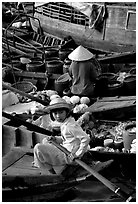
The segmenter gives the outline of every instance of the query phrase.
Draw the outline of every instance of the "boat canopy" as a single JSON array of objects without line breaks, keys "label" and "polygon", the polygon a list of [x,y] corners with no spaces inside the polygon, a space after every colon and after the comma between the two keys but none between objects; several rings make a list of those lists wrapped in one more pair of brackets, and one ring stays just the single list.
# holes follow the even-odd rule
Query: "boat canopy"
[{"label": "boat canopy", "polygon": [[[93,3],[89,3],[85,2],[65,2],[66,4],[74,8],[84,14],[88,17],[90,17],[92,11],[92,7]],[[52,3],[48,1],[49,2],[44,1],[46,2],[35,2],[35,7],[41,6],[48,3]],[[94,4],[98,4],[96,3],[94,3]],[[101,7],[101,4],[100,5]]]},{"label": "boat canopy", "polygon": [[[71,2],[65,1],[67,2],[63,2],[70,6],[74,8],[84,14],[88,17],[90,18],[91,16],[93,5],[96,5],[100,7],[104,6],[105,4],[106,3],[106,5],[119,6],[134,6],[135,8],[136,4],[135,2],[114,2],[116,3],[111,2]],[[35,7],[41,6],[48,3],[52,3],[48,1],[44,1],[46,2],[35,2]]]}]

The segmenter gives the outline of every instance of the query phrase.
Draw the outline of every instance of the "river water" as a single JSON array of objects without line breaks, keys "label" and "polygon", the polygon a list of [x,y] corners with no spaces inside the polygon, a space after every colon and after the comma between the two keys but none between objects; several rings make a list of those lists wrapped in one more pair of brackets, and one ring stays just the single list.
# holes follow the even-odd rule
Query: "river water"
[{"label": "river water", "polygon": [[[116,194],[107,187],[102,183],[98,180],[92,176],[88,178],[87,179],[87,180],[83,182],[79,185],[69,192],[65,194],[65,196],[55,201],[64,202],[126,202],[126,199],[121,198],[120,196]],[[120,187],[121,190],[127,194],[132,196],[135,200],[136,198],[136,188],[135,190],[136,183],[135,178],[126,177],[126,176],[122,175],[121,176],[119,171],[116,175],[113,175],[109,167],[109,169],[104,172],[101,173],[101,175],[108,179],[113,184],[117,187]]]}]

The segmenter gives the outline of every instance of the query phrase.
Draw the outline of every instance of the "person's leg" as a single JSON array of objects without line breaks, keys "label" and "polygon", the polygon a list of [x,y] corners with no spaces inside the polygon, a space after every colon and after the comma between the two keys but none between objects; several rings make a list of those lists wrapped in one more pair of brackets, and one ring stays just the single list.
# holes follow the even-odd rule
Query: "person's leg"
[{"label": "person's leg", "polygon": [[59,174],[65,166],[67,162],[66,155],[63,153],[53,145],[48,143],[44,145],[39,143],[35,145],[34,150],[34,165],[40,167],[38,168],[47,169],[51,173],[55,173],[55,171]]}]

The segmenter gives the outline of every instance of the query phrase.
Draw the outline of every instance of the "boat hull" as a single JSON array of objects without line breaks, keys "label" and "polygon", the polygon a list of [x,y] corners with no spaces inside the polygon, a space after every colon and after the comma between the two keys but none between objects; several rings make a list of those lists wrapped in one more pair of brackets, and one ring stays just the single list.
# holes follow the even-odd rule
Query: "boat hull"
[{"label": "boat hull", "polygon": [[76,174],[76,177],[71,176],[67,178],[66,178],[61,175],[53,175],[49,174],[47,170],[43,170],[39,168],[37,168],[32,165],[33,159],[33,149],[25,147],[14,147],[3,157],[2,174],[2,193],[3,201],[6,202],[15,202],[20,201],[24,202],[41,201],[50,201],[61,197],[70,190],[77,185],[82,182],[86,179],[89,173],[88,173],[84,170],[79,169]]},{"label": "boat hull", "polygon": [[[60,38],[63,38],[71,35],[77,44],[81,44],[86,47],[90,48],[107,52],[122,52],[135,51],[136,47],[136,31],[132,29],[127,29],[126,25],[127,15],[131,8],[127,7],[115,7],[109,6],[107,7],[108,13],[108,18],[107,18],[105,26],[102,32],[97,31],[96,29],[92,29],[87,26],[82,25],[64,21],[62,20],[56,19],[46,16],[46,15],[43,10],[46,9],[46,6],[44,6],[44,9],[42,9],[42,12],[37,12],[35,13],[35,17],[39,19],[44,33],[48,33],[52,35],[55,35]],[[39,25],[38,24],[34,19],[31,19],[32,28],[36,31],[37,31]],[[135,17],[134,20],[136,20]]]}]

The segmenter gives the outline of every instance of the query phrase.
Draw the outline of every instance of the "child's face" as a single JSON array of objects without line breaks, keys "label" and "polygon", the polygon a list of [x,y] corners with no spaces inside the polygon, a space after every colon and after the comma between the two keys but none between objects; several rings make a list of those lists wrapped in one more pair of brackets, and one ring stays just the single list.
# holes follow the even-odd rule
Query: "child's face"
[{"label": "child's face", "polygon": [[61,122],[62,122],[66,119],[67,113],[65,109],[60,109],[58,110],[59,109],[56,110],[52,113],[54,118],[55,118],[56,121]]}]

